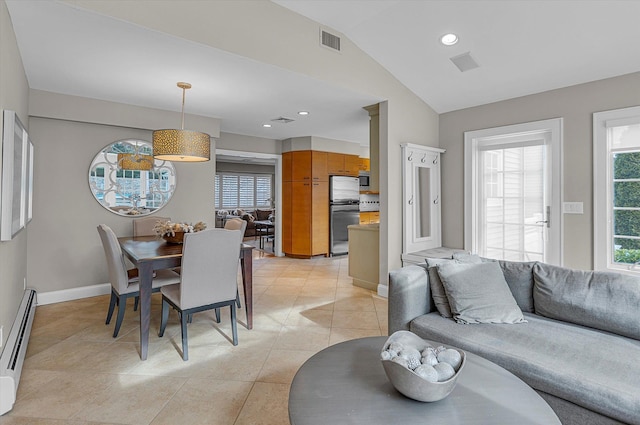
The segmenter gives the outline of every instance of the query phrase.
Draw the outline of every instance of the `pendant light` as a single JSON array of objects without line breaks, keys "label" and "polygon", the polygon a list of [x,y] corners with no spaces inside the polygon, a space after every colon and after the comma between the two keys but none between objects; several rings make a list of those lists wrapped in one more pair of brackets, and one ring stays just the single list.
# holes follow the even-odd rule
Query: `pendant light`
[{"label": "pendant light", "polygon": [[201,162],[210,160],[210,136],[204,133],[188,130],[184,130],[184,113],[185,95],[186,89],[191,89],[191,84],[183,82],[178,82],[177,86],[183,90],[182,103],[182,124],[180,130],[174,129],[166,129],[153,131],[152,139],[153,141],[153,156],[157,159],[182,162]]}]

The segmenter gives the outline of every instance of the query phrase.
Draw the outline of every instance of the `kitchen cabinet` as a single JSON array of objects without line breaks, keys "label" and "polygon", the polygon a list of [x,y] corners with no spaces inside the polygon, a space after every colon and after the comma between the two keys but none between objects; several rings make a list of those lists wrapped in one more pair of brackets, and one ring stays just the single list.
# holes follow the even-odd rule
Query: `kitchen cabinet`
[{"label": "kitchen cabinet", "polygon": [[352,225],[348,226],[349,251],[349,258],[348,269],[349,275],[353,280],[353,285],[365,288],[376,292],[380,281],[379,276],[379,224],[369,224],[367,225]]},{"label": "kitchen cabinet", "polygon": [[327,162],[328,174],[331,175],[358,176],[360,165],[360,159],[357,155],[353,155],[329,152],[328,155]]},{"label": "kitchen cabinet", "polygon": [[307,258],[316,255],[329,255],[329,219],[328,212],[329,196],[327,162],[327,152],[306,150],[283,153],[283,175],[282,194],[283,198],[282,227],[283,250],[286,255],[294,257]]},{"label": "kitchen cabinet", "polygon": [[379,223],[379,211],[361,211],[360,214],[360,224],[374,224]]},{"label": "kitchen cabinet", "polygon": [[369,172],[370,170],[370,159],[368,158],[359,158],[359,171],[365,172]]}]

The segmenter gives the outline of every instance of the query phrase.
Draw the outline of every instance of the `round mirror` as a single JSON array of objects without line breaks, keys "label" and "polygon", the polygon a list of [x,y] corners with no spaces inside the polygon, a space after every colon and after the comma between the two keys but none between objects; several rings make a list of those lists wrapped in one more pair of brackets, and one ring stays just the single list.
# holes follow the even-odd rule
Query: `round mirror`
[{"label": "round mirror", "polygon": [[176,185],[176,175],[174,165],[169,161],[153,159],[151,143],[140,140],[122,140],[109,145],[100,151],[92,161],[89,172],[89,184],[94,197],[104,208],[119,215],[130,216],[148,215],[158,210],[167,204],[174,192]]}]

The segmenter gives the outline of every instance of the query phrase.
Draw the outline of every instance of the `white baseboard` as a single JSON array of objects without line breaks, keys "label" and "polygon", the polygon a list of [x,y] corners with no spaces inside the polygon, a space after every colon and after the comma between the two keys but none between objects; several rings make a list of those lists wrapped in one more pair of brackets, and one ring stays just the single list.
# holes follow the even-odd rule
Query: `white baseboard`
[{"label": "white baseboard", "polygon": [[43,305],[56,303],[91,297],[108,294],[111,292],[111,286],[108,282],[104,284],[99,284],[56,291],[46,292],[39,292],[37,298],[37,305]]},{"label": "white baseboard", "polygon": [[377,288],[377,292],[379,296],[386,298],[388,298],[388,285],[378,284]]}]

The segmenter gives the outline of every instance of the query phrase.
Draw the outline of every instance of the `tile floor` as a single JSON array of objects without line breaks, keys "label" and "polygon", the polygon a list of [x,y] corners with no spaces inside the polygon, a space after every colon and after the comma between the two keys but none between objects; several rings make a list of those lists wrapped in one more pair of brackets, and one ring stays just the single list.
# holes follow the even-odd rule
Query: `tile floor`
[{"label": "tile floor", "polygon": [[118,339],[111,338],[115,318],[108,327],[104,323],[108,302],[108,295],[38,307],[14,409],[0,418],[0,424],[153,424],[223,424],[228,425],[289,424],[287,408],[289,386],[299,366],[315,353],[330,345],[353,338],[387,335],[387,301],[372,292],[353,286],[348,274],[348,259],[344,257],[303,260],[275,257],[262,251],[254,250],[254,330],[245,329],[244,309],[239,310],[239,346],[232,346],[228,309],[222,311],[222,324],[216,324],[210,312],[197,313],[188,328],[190,361],[183,362],[180,351],[181,343],[177,314],[173,311],[164,338],[158,338],[161,297],[154,293],[148,361],[141,362],[138,351],[138,316],[130,299]]}]

